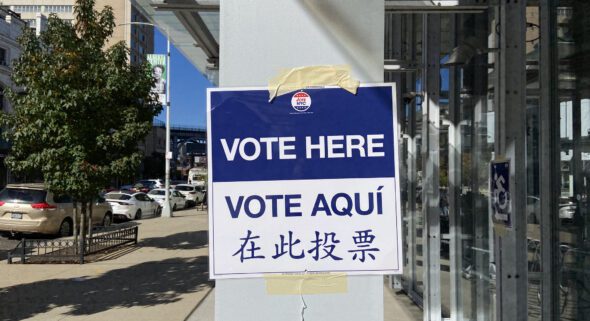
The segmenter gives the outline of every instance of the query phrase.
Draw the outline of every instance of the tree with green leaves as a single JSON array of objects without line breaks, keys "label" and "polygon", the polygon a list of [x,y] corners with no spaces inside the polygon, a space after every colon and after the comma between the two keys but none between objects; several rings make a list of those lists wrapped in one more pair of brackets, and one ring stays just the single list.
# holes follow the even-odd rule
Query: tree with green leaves
[{"label": "tree with green leaves", "polygon": [[82,213],[80,225],[84,230],[84,222],[90,222],[93,201],[102,189],[109,185],[113,178],[133,175],[142,158],[137,145],[150,131],[153,118],[162,108],[157,102],[157,97],[150,92],[154,81],[148,64],[134,65],[129,64],[129,50],[122,41],[107,48],[106,44],[115,27],[115,21],[111,7],[107,6],[100,11],[94,10],[95,0],[77,0],[74,9],[76,19],[74,24],[61,20],[54,15],[49,16],[46,30],[38,37],[28,28],[18,40],[22,48],[22,55],[15,61],[12,79],[18,90],[9,90],[6,95],[14,107],[14,113],[1,115],[5,138],[12,144],[12,150],[6,160],[6,165],[15,172],[24,174],[32,172],[41,173],[47,188],[57,194],[71,195],[79,204]]}]

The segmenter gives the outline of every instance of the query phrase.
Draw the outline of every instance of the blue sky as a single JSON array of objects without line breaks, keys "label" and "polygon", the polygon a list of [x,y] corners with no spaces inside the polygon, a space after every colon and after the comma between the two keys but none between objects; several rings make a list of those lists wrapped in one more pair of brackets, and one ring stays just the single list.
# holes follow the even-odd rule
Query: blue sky
[{"label": "blue sky", "polygon": [[[205,111],[206,103],[206,88],[213,86],[172,44],[170,61],[171,65],[170,74],[171,107],[170,116],[172,126],[201,127],[206,128],[206,115]],[[159,54],[166,54],[166,38],[159,31],[155,31],[155,38],[154,53]],[[155,118],[165,121],[165,110]]]}]

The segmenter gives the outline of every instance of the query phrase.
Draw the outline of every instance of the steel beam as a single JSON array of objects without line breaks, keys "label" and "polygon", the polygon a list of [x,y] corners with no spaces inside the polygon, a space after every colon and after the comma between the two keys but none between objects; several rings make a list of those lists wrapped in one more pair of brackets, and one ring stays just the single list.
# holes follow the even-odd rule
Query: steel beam
[{"label": "steel beam", "polygon": [[439,184],[439,149],[440,116],[439,103],[440,81],[440,24],[441,18],[439,14],[426,14],[423,20],[423,51],[424,65],[423,80],[425,91],[422,113],[422,129],[423,178],[422,201],[425,220],[424,263],[424,321],[440,321],[442,317],[440,282],[440,216],[439,201],[440,197]]},{"label": "steel beam", "polygon": [[540,148],[539,157],[540,167],[539,180],[540,188],[541,234],[543,238],[541,245],[542,272],[541,287],[541,305],[542,321],[556,321],[560,319],[560,290],[559,283],[560,275],[559,260],[559,232],[557,228],[560,224],[558,215],[560,191],[560,114],[558,88],[558,65],[557,42],[557,0],[541,0],[540,5],[540,102],[539,120],[540,132]]},{"label": "steel beam", "polygon": [[150,5],[157,11],[177,11],[181,10],[186,11],[213,12],[219,12],[219,4],[200,4],[194,1],[188,1],[168,0],[160,3],[156,2]]},{"label": "steel beam", "polygon": [[[462,289],[461,282],[462,260],[463,256],[462,251],[462,239],[463,235],[461,221],[461,200],[462,168],[461,155],[462,151],[461,128],[461,104],[458,96],[457,75],[458,67],[452,66],[449,69],[449,118],[450,124],[448,130],[449,151],[448,152],[448,175],[449,185],[448,198],[449,204],[450,272],[450,317],[452,321],[461,321],[463,317],[461,299]],[[458,31],[457,24],[457,16],[453,14],[450,18],[451,20],[451,44],[454,48],[458,45],[457,36]]]},{"label": "steel beam", "polygon": [[[476,321],[487,321],[493,319],[490,313],[490,288],[489,283],[490,269],[490,256],[489,252],[490,244],[490,235],[489,228],[491,221],[489,215],[478,215],[478,213],[487,213],[489,208],[488,200],[482,195],[481,187],[488,185],[488,176],[480,173],[487,173],[490,156],[485,151],[488,139],[481,134],[487,131],[487,110],[488,68],[487,63],[489,55],[478,55],[472,59],[469,65],[471,96],[471,106],[470,110],[472,123],[471,129],[472,145],[471,187],[473,198],[472,203],[473,245],[474,269],[476,276],[473,289],[475,293],[474,302]],[[463,25],[464,32],[470,32],[478,42],[477,47],[488,47],[488,30],[495,30],[490,28],[488,22],[488,17],[484,15],[478,16],[470,16],[472,23]]]},{"label": "steel beam", "polygon": [[440,0],[411,0],[409,1],[391,0],[385,2],[385,10],[389,12],[404,13],[420,13],[424,14],[429,13],[480,13],[484,12],[488,9],[490,4],[481,2],[478,0],[461,0],[460,2],[455,0],[450,1]]},{"label": "steel beam", "polygon": [[217,65],[219,58],[219,45],[200,16],[198,12],[186,11],[175,11],[174,13],[176,16],[196,42],[200,48],[204,51],[208,58],[208,62]]},{"label": "steel beam", "polygon": [[200,4],[194,1],[180,0],[168,0],[162,3],[152,3],[151,6],[157,11],[171,11],[183,25],[187,31],[196,42],[195,46],[201,48],[208,58],[208,62],[213,65],[214,69],[218,67],[219,55],[219,44],[212,34],[208,27],[200,16],[199,12],[219,12],[219,4]]},{"label": "steel beam", "polygon": [[[402,16],[395,14],[385,14],[385,60],[391,59],[396,61],[403,59],[402,54],[402,43],[403,33]],[[404,142],[403,135],[405,124],[405,106],[403,103],[403,74],[398,70],[388,73],[386,69],[384,77],[386,82],[392,82],[396,83],[396,93],[397,119],[396,129],[400,138],[399,144],[400,150],[400,159],[403,159],[406,145]],[[400,186],[405,186],[407,182],[407,170],[404,162],[402,160],[399,165],[400,167]],[[401,288],[401,277],[398,275],[391,275],[388,280],[391,288]],[[406,203],[402,201],[402,213],[407,213]]]},{"label": "steel beam", "polygon": [[413,13],[430,14],[440,14],[463,13],[484,13],[487,8],[479,7],[471,7],[467,8],[465,7],[461,8],[445,7],[413,7],[408,7],[400,8],[390,7],[386,7],[386,12],[394,12],[400,14],[409,14]]},{"label": "steel beam", "polygon": [[495,255],[497,266],[497,300],[496,307],[498,320],[523,321],[527,320],[527,287],[528,277],[526,242],[527,223],[526,218],[526,137],[526,76],[525,71],[526,9],[526,1],[502,1],[499,6],[500,22],[500,51],[497,63],[498,69],[495,91],[496,105],[496,125],[495,155],[496,159],[505,158],[510,159],[510,195],[512,206],[512,228],[505,229],[501,226],[496,227],[496,238]]},{"label": "steel beam", "polygon": [[[409,241],[407,252],[408,264],[411,270],[408,291],[411,295],[417,291],[414,287],[416,277],[416,273],[415,269],[416,263],[415,251],[416,241],[415,222],[416,210],[416,189],[417,185],[416,164],[417,149],[416,138],[417,134],[416,129],[416,99],[412,99],[406,103],[409,109],[408,116],[408,123],[407,132],[408,136],[407,177],[408,182],[407,186],[408,204],[408,234],[405,239]],[[407,15],[405,41],[408,47],[407,54],[413,61],[416,57],[415,40],[414,15]],[[410,73],[406,75],[406,88],[405,92],[416,91],[416,77],[415,73]]]}]

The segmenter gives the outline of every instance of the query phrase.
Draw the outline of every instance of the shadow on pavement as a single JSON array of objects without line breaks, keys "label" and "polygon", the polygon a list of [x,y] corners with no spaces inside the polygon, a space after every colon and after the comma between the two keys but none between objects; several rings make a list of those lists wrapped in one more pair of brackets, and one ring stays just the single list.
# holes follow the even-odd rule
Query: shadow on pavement
[{"label": "shadow on pavement", "polygon": [[105,253],[101,253],[84,258],[87,263],[96,262],[108,261],[117,259],[140,249],[140,248],[134,245],[126,245],[128,246],[119,247],[113,250],[110,250]]},{"label": "shadow on pavement", "polygon": [[164,249],[177,250],[186,250],[204,248],[208,243],[208,231],[192,231],[190,232],[183,232],[162,237],[148,238],[141,240],[137,245],[141,247],[152,247]]},{"label": "shadow on pavement", "polygon": [[140,306],[144,307],[172,303],[180,300],[181,295],[198,291],[212,285],[208,280],[208,257],[202,256],[195,258],[175,258],[159,261],[147,262],[124,268],[110,271],[97,277],[66,279],[54,279],[18,285],[0,289],[0,320],[4,321],[21,320],[58,308],[65,308],[70,310],[64,314],[77,316],[94,314],[116,308],[124,308]]}]

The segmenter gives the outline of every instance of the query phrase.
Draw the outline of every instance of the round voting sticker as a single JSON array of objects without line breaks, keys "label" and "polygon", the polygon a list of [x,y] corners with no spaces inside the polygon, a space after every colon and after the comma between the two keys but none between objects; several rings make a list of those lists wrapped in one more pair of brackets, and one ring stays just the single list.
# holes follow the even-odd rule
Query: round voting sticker
[{"label": "round voting sticker", "polygon": [[299,112],[303,112],[309,109],[311,105],[311,99],[310,95],[302,91],[295,93],[292,97],[291,102],[292,106],[295,110]]}]

